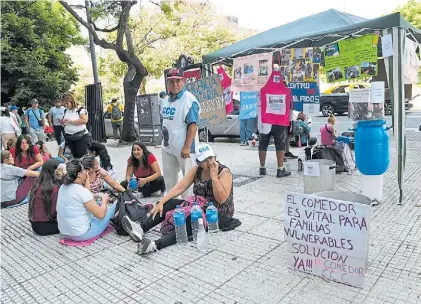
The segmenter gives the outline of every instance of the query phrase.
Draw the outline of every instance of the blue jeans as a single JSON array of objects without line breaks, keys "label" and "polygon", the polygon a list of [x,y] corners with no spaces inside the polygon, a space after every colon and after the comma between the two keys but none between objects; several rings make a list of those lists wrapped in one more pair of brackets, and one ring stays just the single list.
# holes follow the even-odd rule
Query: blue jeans
[{"label": "blue jeans", "polygon": [[111,218],[114,216],[117,203],[110,205],[107,206],[106,216],[102,219],[98,219],[94,217],[93,217],[91,222],[90,227],[86,233],[80,236],[71,236],[70,238],[75,241],[85,241],[100,235],[108,226]]},{"label": "blue jeans", "polygon": [[256,122],[256,118],[249,118],[251,119],[240,120],[240,141],[241,143],[245,143],[252,138],[253,130],[255,126]]}]

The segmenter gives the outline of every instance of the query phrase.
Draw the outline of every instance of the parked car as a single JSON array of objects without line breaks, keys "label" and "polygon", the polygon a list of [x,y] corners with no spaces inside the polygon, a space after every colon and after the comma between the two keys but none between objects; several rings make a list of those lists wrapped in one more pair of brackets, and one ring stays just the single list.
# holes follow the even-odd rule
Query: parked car
[{"label": "parked car", "polygon": [[[227,120],[220,124],[211,126],[207,129],[208,133],[208,141],[213,142],[216,137],[235,138],[240,137],[240,130],[239,111],[240,101],[233,99],[233,111],[227,115]],[[206,128],[202,129],[199,129],[199,139],[202,143],[206,141]],[[253,133],[258,134],[257,122],[253,129]],[[298,111],[293,111],[294,120],[296,119],[299,113]],[[312,121],[311,117],[308,117],[308,122],[310,125]]]},{"label": "parked car", "polygon": [[[352,90],[365,89],[371,87],[367,84],[360,84],[356,83],[354,84],[338,85],[333,87],[321,94],[320,101],[320,111],[326,118],[330,114],[336,114],[340,115],[348,111],[349,96],[348,92]],[[387,87],[385,90],[385,115],[392,115],[392,106],[390,101],[389,90]],[[412,106],[409,102],[409,98],[405,98],[405,107],[408,111]]]}]

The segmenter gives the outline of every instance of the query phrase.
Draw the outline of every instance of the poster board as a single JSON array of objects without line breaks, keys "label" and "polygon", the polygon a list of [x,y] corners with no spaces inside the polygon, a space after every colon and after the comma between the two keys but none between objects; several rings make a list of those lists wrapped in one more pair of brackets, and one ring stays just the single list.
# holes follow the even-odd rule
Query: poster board
[{"label": "poster board", "polygon": [[362,288],[367,267],[369,244],[368,245],[370,225],[371,206],[357,203],[318,197],[312,195],[291,193],[286,195],[285,204],[284,231],[288,246],[288,266],[293,269],[318,276],[341,283]]},{"label": "poster board", "polygon": [[213,75],[206,78],[198,79],[194,82],[188,83],[185,86],[186,90],[192,93],[198,100],[200,104],[200,115],[199,128],[203,128],[211,125],[215,125],[226,121],[227,120],[226,116],[225,103],[223,92],[220,80],[218,75]]},{"label": "poster board", "polygon": [[254,118],[258,117],[257,116],[257,98],[260,97],[258,92],[241,92],[240,95],[240,108],[239,119],[242,120]]},{"label": "poster board", "polygon": [[242,92],[259,91],[266,83],[268,79],[272,72],[273,60],[273,53],[263,53],[257,54],[236,58],[233,61],[233,74],[231,87],[231,91],[236,92]]},{"label": "poster board", "polygon": [[362,78],[375,76],[378,74],[377,53],[378,35],[373,34],[369,34],[361,37],[343,40],[325,47],[325,68],[327,75],[327,81],[331,83],[331,82]]},{"label": "poster board", "polygon": [[280,52],[280,68],[282,79],[286,82],[292,93],[294,104],[294,110],[299,111],[303,111],[303,104],[319,104],[320,93],[319,82],[320,65],[322,58],[322,50],[317,47],[310,47],[308,48],[302,48],[282,49]]}]

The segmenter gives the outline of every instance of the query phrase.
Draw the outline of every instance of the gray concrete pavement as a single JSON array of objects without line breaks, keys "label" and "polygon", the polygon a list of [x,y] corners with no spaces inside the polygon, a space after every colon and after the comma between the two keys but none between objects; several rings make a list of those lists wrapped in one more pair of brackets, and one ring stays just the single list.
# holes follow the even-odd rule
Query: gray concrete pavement
[{"label": "gray concrete pavement", "polygon": [[[284,196],[287,191],[303,192],[302,173],[297,172],[297,161],[287,161],[287,167],[293,172],[291,177],[280,179],[275,178],[276,162],[274,151],[269,151],[267,160],[268,176],[261,178],[258,174],[257,148],[241,147],[236,143],[219,142],[213,144],[219,160],[230,168],[234,175],[235,216],[242,221],[242,225],[233,231],[219,233],[207,253],[202,253],[191,247],[181,248],[173,246],[156,253],[142,257],[135,254],[136,245],[128,238],[111,233],[90,246],[77,248],[60,245],[58,236],[42,237],[33,234],[27,219],[27,206],[1,210],[1,303],[8,303],[176,303],[223,303],[228,304],[297,303],[405,303],[412,304],[421,303],[421,209],[415,205],[421,200],[420,148],[410,148],[407,152],[407,169],[405,177],[404,205],[398,206],[398,191],[396,173],[396,151],[391,148],[391,165],[385,177],[384,202],[372,210],[368,268],[363,289],[354,288],[288,269],[287,264],[286,244],[283,232]],[[114,148],[110,146],[109,151],[119,179],[123,178],[130,147]],[[337,189],[357,192],[361,191],[359,172],[336,175]],[[160,161],[161,148],[151,148]],[[51,151],[56,152],[56,143],[48,143]],[[158,238],[158,232],[152,231],[147,237]],[[304,156],[301,150],[294,149],[294,153]]]}]

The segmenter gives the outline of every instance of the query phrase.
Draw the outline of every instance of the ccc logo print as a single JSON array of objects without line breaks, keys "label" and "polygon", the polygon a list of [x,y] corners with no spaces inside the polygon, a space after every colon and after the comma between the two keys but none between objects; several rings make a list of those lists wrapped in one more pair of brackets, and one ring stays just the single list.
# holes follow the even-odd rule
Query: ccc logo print
[{"label": "ccc logo print", "polygon": [[210,150],[208,146],[206,146],[202,148],[199,148],[199,153],[204,153],[202,152],[209,151]]},{"label": "ccc logo print", "polygon": [[164,107],[163,110],[163,118],[166,119],[173,120],[174,118],[174,116],[176,112],[176,108],[172,107]]}]

